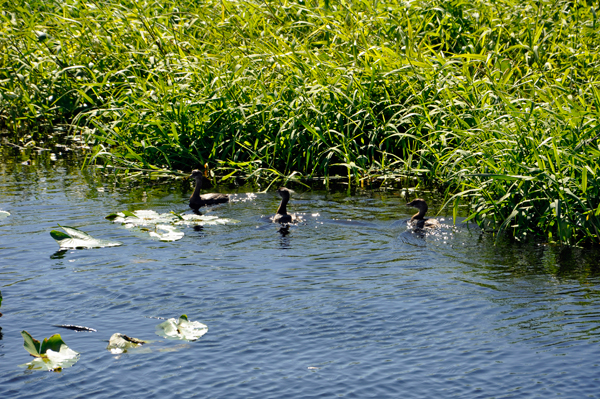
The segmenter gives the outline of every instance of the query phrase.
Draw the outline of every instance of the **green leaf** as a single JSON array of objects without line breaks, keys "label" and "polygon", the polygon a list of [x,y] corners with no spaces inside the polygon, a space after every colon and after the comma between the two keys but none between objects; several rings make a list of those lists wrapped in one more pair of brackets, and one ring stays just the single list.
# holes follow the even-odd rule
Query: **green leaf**
[{"label": "green leaf", "polygon": [[496,180],[506,180],[510,181],[521,180],[533,180],[536,178],[532,176],[514,175],[495,174],[491,173],[476,173],[474,174],[470,174],[464,175],[469,177],[473,176],[482,177],[487,177]]},{"label": "green leaf", "polygon": [[43,340],[40,349],[40,353],[43,357],[49,349],[55,352],[59,352],[62,345],[66,345],[59,334],[55,334],[50,337]]},{"label": "green leaf", "polygon": [[104,218],[111,221],[112,221],[118,217],[119,215],[116,213],[112,213],[108,215]]},{"label": "green leaf", "polygon": [[458,213],[458,199],[459,198],[455,199],[453,206],[453,223],[456,224],[457,217]]},{"label": "green leaf", "polygon": [[177,217],[180,220],[184,220],[184,218],[179,214],[173,211],[170,211],[170,213]]},{"label": "green leaf", "polygon": [[41,357],[40,350],[41,345],[39,341],[34,339],[27,331],[23,330],[21,333],[24,339],[24,347],[32,356],[37,357]]},{"label": "green leaf", "polygon": [[51,237],[57,241],[59,241],[67,239],[71,239],[72,237],[67,234],[66,233],[55,230],[52,230],[50,233]]},{"label": "green leaf", "polygon": [[133,212],[127,211],[123,211],[122,213],[127,217],[139,218],[137,217],[139,216],[136,216]]}]

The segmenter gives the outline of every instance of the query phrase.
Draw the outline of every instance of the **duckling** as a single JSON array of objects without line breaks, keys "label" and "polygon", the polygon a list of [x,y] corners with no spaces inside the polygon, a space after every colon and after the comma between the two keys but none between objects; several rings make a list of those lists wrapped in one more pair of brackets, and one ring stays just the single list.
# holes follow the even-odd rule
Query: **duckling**
[{"label": "duckling", "polygon": [[222,203],[225,203],[229,201],[229,197],[227,194],[213,193],[205,194],[200,196],[200,192],[202,185],[203,173],[199,170],[193,170],[190,177],[195,179],[196,185],[193,193],[190,198],[189,203],[190,208],[197,210],[201,207],[204,206]]},{"label": "duckling", "polygon": [[411,217],[409,224],[410,224],[419,229],[427,228],[431,229],[440,227],[440,224],[438,220],[424,217],[428,209],[428,207],[424,199],[419,198],[414,200],[406,205],[411,206],[416,208],[420,211]]},{"label": "duckling", "polygon": [[282,200],[278,209],[276,213],[272,218],[272,223],[279,223],[283,224],[295,222],[297,219],[295,215],[291,215],[287,214],[287,210],[286,206],[289,201],[292,190],[284,187],[280,187],[276,192],[281,196]]}]

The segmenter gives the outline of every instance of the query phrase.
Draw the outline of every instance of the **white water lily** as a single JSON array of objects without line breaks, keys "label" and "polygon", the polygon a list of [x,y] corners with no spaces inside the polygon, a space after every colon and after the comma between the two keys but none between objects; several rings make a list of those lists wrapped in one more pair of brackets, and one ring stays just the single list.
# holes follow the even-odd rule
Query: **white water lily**
[{"label": "white water lily", "polygon": [[175,222],[175,224],[180,225],[198,225],[202,226],[209,225],[222,225],[235,223],[239,223],[239,221],[234,219],[220,218],[216,216],[200,215],[190,214],[181,215],[183,219]]},{"label": "white water lily", "polygon": [[50,350],[50,349],[46,351],[46,357],[38,357],[28,363],[20,365],[20,367],[26,367],[31,370],[54,371],[58,371],[61,369],[70,367],[79,360],[79,353],[72,350],[65,345],[62,345],[60,350],[57,352]]},{"label": "white water lily", "polygon": [[24,347],[35,359],[28,363],[19,366],[34,370],[57,371],[71,366],[79,360],[79,353],[72,350],[65,344],[59,334],[56,334],[43,340],[43,342],[36,340],[26,331],[21,332],[24,339]]},{"label": "white water lily", "polygon": [[120,354],[126,352],[130,349],[137,348],[148,342],[135,338],[129,337],[126,335],[119,333],[115,333],[110,337],[109,344],[106,348],[113,354]]},{"label": "white water lily", "polygon": [[184,236],[184,233],[177,230],[174,226],[166,225],[156,225],[154,231],[150,231],[149,234],[152,237],[158,238],[161,241],[176,241],[180,239]]},{"label": "white water lily", "polygon": [[78,248],[99,248],[123,245],[120,242],[98,239],[92,237],[86,233],[77,229],[67,226],[60,226],[66,233],[66,234],[56,230],[52,230],[50,234],[57,242],[61,248],[67,248],[71,249]]},{"label": "white water lily", "polygon": [[188,226],[221,225],[225,224],[238,223],[239,221],[231,219],[221,218],[214,216],[210,216],[190,214],[180,215],[173,212],[160,214],[152,210],[139,210],[132,212],[127,211],[109,215],[106,217],[116,223],[121,223],[127,228],[138,228],[142,231],[148,232],[151,237],[156,238],[162,241],[175,241],[181,239],[185,234],[178,230],[175,226],[183,225]]},{"label": "white water lily", "polygon": [[208,328],[206,325],[196,321],[189,322],[186,315],[182,315],[178,320],[171,318],[160,324],[156,328],[156,334],[166,338],[193,341],[201,337],[208,332]]},{"label": "white water lily", "polygon": [[10,213],[6,211],[0,211],[0,219],[3,219],[8,217],[9,215],[10,217]]}]

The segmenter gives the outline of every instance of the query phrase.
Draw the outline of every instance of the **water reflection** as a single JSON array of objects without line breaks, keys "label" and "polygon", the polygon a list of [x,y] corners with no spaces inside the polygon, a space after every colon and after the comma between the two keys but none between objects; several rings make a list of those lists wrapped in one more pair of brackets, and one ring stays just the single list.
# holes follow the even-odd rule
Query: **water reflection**
[{"label": "water reflection", "polygon": [[50,256],[50,259],[63,259],[68,250],[59,250]]}]

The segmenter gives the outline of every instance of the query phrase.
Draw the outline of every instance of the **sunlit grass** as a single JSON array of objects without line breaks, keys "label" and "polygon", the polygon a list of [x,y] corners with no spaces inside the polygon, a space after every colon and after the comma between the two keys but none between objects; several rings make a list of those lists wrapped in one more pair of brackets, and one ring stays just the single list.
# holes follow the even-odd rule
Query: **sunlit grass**
[{"label": "sunlit grass", "polygon": [[352,182],[368,178],[417,174],[448,189],[448,205],[470,204],[472,215],[489,230],[505,230],[519,239],[535,236],[566,244],[599,243],[600,186],[598,176],[600,91],[598,83],[600,38],[594,3],[582,1],[413,1],[407,2],[359,1],[187,1],[172,3],[157,1],[88,1],[5,2],[0,29],[0,125],[34,143],[62,123],[69,125],[92,147],[87,160],[134,169],[186,171],[209,163],[221,177],[296,178],[348,174]]}]

